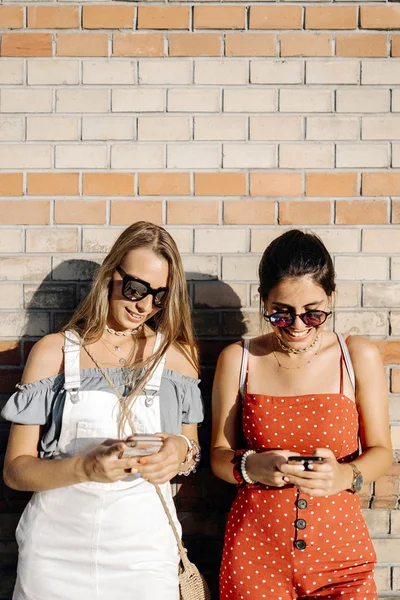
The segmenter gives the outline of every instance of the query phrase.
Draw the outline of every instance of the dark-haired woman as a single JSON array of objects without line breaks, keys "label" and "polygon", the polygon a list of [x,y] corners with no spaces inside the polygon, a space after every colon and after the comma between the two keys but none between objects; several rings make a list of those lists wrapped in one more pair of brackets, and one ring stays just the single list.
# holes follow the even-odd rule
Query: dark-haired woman
[{"label": "dark-haired woman", "polygon": [[[179,471],[189,475],[199,457],[197,443],[197,423],[202,420],[202,407],[197,378],[197,353],[192,331],[190,311],[182,262],[174,240],[162,227],[142,221],[131,225],[119,236],[100,268],[91,290],[63,332],[46,336],[35,345],[30,355],[18,390],[4,407],[3,416],[13,422],[4,467],[5,482],[13,488],[35,492],[20,520],[16,535],[19,548],[18,572],[13,600],[179,600],[177,543],[153,483],[159,485],[176,526],[179,530],[169,482]],[[124,456],[126,436],[133,434],[158,434],[165,439],[160,450],[150,456]]]},{"label": "dark-haired woman", "polygon": [[292,229],[274,240],[264,252],[259,268],[261,313],[271,326],[271,332],[256,338],[228,346],[220,356],[215,377],[213,399],[212,467],[215,475],[239,487],[227,524],[220,580],[221,600],[270,600],[309,599],[376,600],[378,596],[373,577],[375,555],[361,510],[358,494],[364,483],[372,482],[388,469],[392,460],[385,375],[378,351],[370,341],[358,336],[343,337],[324,329],[332,313],[332,300],[335,289],[334,270],[330,256],[319,237]]}]

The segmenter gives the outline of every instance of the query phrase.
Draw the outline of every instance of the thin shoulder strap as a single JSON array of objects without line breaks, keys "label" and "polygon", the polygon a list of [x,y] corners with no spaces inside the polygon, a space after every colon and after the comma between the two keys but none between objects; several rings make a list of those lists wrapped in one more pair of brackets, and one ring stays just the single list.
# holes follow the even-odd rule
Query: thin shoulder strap
[{"label": "thin shoulder strap", "polygon": [[246,387],[247,371],[248,364],[249,358],[249,354],[250,338],[243,339],[243,350],[241,366],[239,390],[242,397],[244,397]]},{"label": "thin shoulder strap", "polygon": [[355,375],[349,351],[346,343],[342,334],[336,333],[341,348],[342,354],[346,367],[353,389],[355,390]]},{"label": "thin shoulder strap", "polygon": [[64,376],[65,378],[64,389],[70,391],[74,390],[78,391],[80,387],[80,349],[81,349],[79,337],[72,331],[65,331],[65,343],[63,348],[64,356]]}]

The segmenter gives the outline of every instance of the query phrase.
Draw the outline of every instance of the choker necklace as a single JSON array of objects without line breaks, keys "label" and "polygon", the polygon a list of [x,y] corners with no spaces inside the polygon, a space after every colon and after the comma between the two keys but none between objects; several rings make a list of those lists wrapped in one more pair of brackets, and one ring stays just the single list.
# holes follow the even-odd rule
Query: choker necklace
[{"label": "choker necklace", "polygon": [[119,336],[126,336],[130,335],[135,336],[141,331],[143,330],[144,325],[143,323],[137,328],[132,330],[128,329],[124,331],[117,331],[111,328],[106,324],[105,327],[106,331],[112,334]]},{"label": "choker necklace", "polygon": [[[275,352],[274,348],[272,346],[272,351],[275,358],[277,362],[279,368],[282,368],[288,370],[294,370],[299,369],[310,363],[317,355],[318,354],[322,344],[322,340],[321,339],[319,346],[316,351],[311,357],[310,359],[295,367],[291,367],[285,366],[280,362],[276,353]],[[312,345],[315,345],[316,341],[321,338],[319,334],[316,339],[313,343]]]},{"label": "choker necklace", "polygon": [[277,336],[275,334],[275,337],[277,340],[280,346],[284,351],[288,353],[299,354],[305,353],[307,352],[315,346],[320,338],[320,333],[319,333],[312,343],[308,346],[304,348],[299,349],[295,349],[288,346]]}]

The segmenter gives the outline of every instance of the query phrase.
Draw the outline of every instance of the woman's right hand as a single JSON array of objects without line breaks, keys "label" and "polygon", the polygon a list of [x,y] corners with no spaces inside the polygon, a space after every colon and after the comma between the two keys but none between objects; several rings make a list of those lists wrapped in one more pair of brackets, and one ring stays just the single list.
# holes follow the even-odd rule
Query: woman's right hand
[{"label": "woman's right hand", "polygon": [[284,474],[279,470],[282,465],[287,463],[287,457],[298,454],[299,453],[285,450],[267,450],[269,451],[258,452],[247,456],[245,467],[248,475],[253,481],[261,483],[265,485],[276,487],[282,487],[288,484],[283,480]]},{"label": "woman's right hand", "polygon": [[123,441],[112,439],[108,439],[85,455],[79,456],[78,468],[80,472],[80,478],[82,482],[93,481],[103,483],[112,483],[123,479],[129,476],[132,467],[137,467],[138,463],[138,457],[120,458],[122,452],[126,449],[127,445]]}]

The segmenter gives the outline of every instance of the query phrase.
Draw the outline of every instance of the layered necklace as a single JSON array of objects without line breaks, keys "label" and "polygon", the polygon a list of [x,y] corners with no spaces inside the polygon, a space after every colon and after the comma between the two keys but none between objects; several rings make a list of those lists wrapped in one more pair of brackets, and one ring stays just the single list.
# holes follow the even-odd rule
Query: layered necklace
[{"label": "layered necklace", "polygon": [[321,347],[322,342],[320,333],[318,334],[311,344],[305,348],[299,349],[294,349],[288,346],[282,342],[278,336],[274,335],[273,342],[273,346],[275,338],[277,340],[282,350],[288,353],[299,354],[304,353],[310,350],[320,341],[320,343],[315,353],[311,357],[310,359],[306,361],[295,367],[291,367],[283,365],[279,360],[277,354],[272,346],[272,351],[275,358],[279,367],[288,370],[294,370],[299,369],[310,363],[317,355]]},{"label": "layered necklace", "polygon": [[[118,355],[114,352],[121,353],[123,347],[127,344],[132,342],[132,337],[131,337],[122,343],[118,342],[117,344],[106,339],[100,338],[100,340],[112,354],[118,358],[118,361],[121,366],[125,366],[127,362],[127,359]],[[144,328],[143,322],[139,327],[133,330],[117,331],[111,328],[106,324],[104,329],[109,333],[120,337],[123,336],[137,336]],[[114,349],[114,351],[110,349],[110,347]]]}]

